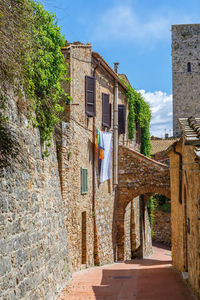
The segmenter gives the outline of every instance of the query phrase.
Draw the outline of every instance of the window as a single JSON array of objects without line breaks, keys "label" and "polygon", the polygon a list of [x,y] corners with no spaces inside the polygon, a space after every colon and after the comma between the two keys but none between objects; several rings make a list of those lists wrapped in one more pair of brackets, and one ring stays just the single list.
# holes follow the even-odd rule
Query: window
[{"label": "window", "polygon": [[88,190],[87,177],[87,169],[85,168],[81,168],[81,194],[86,194]]},{"label": "window", "polygon": [[141,127],[140,127],[138,122],[136,122],[136,142],[137,144],[141,144],[142,131]]},{"label": "window", "polygon": [[111,104],[109,102],[109,96],[108,94],[102,93],[102,125],[109,128],[111,127]]},{"label": "window", "polygon": [[86,76],[85,77],[85,111],[87,116],[92,117],[96,116],[96,82],[94,77]]},{"label": "window", "polygon": [[125,134],[126,128],[126,106],[124,105],[118,105],[118,130],[119,134]]},{"label": "window", "polygon": [[188,62],[187,67],[187,72],[191,72],[191,64],[192,63]]}]

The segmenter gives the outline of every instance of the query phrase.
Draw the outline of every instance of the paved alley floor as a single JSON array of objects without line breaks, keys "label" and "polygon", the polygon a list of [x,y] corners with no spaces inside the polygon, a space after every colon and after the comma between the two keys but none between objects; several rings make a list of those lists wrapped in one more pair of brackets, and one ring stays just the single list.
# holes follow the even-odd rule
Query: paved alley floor
[{"label": "paved alley floor", "polygon": [[180,275],[171,265],[171,252],[161,246],[158,245],[153,247],[153,255],[143,260],[134,260],[98,267],[91,268],[75,273],[72,279],[62,293],[59,300],[90,300],[94,299],[101,300],[152,300],[194,300],[195,298],[183,281]]}]

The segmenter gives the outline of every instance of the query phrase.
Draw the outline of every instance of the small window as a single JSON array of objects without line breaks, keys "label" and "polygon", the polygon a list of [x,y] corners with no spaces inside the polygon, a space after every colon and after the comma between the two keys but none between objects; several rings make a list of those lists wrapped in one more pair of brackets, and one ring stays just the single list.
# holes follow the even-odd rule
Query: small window
[{"label": "small window", "polygon": [[187,67],[187,72],[191,72],[191,64],[192,63],[188,62]]},{"label": "small window", "polygon": [[119,134],[125,134],[126,128],[126,106],[124,105],[118,105],[118,130]]},{"label": "small window", "polygon": [[87,176],[88,178],[87,173],[87,169],[85,168],[81,168],[81,194],[86,194],[88,190],[88,187]]},{"label": "small window", "polygon": [[91,117],[95,117],[96,115],[96,81],[94,77],[86,76],[85,77],[85,111],[87,116]]},{"label": "small window", "polygon": [[102,93],[102,125],[108,128],[112,127],[111,126],[111,104],[109,102],[109,95],[104,93]]}]

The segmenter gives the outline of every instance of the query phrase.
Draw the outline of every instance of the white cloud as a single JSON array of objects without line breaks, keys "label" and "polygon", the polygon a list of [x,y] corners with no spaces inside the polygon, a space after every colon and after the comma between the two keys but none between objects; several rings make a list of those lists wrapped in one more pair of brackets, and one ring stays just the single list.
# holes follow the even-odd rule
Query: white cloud
[{"label": "white cloud", "polygon": [[189,17],[184,15],[178,14],[173,13],[175,12],[169,10],[165,13],[155,12],[153,16],[147,16],[143,15],[140,17],[134,9],[133,5],[129,3],[125,3],[120,5],[112,7],[105,11],[103,15],[96,19],[94,27],[93,38],[95,40],[124,40],[128,41],[133,40],[146,42],[146,43],[152,42],[152,39],[157,40],[164,39],[169,36],[172,23],[173,24],[182,23],[186,23],[191,21]]},{"label": "white cloud", "polygon": [[169,135],[172,135],[172,95],[168,95],[164,92],[160,91],[151,92],[147,92],[144,90],[139,90],[139,91],[147,102],[148,102],[151,108],[152,113],[152,117],[150,131],[151,129],[151,135],[153,135],[159,137],[164,137],[165,133],[169,133]]}]

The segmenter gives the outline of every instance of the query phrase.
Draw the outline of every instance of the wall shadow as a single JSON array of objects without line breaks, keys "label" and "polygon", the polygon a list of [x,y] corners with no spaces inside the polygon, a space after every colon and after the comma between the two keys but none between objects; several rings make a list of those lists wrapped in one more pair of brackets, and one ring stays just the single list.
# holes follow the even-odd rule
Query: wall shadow
[{"label": "wall shadow", "polygon": [[[170,265],[170,261],[162,261],[150,260],[136,260],[131,263],[135,264],[139,264],[145,268],[137,266],[133,269],[128,269],[128,266],[123,266],[123,264],[121,269],[118,264],[113,266],[112,269],[102,269],[102,278],[100,286],[92,286],[95,299],[99,300],[136,299],[164,300],[168,299],[175,300],[175,299],[190,300],[194,299],[190,291],[181,278],[179,273]],[[145,267],[149,265],[149,268]]]}]

